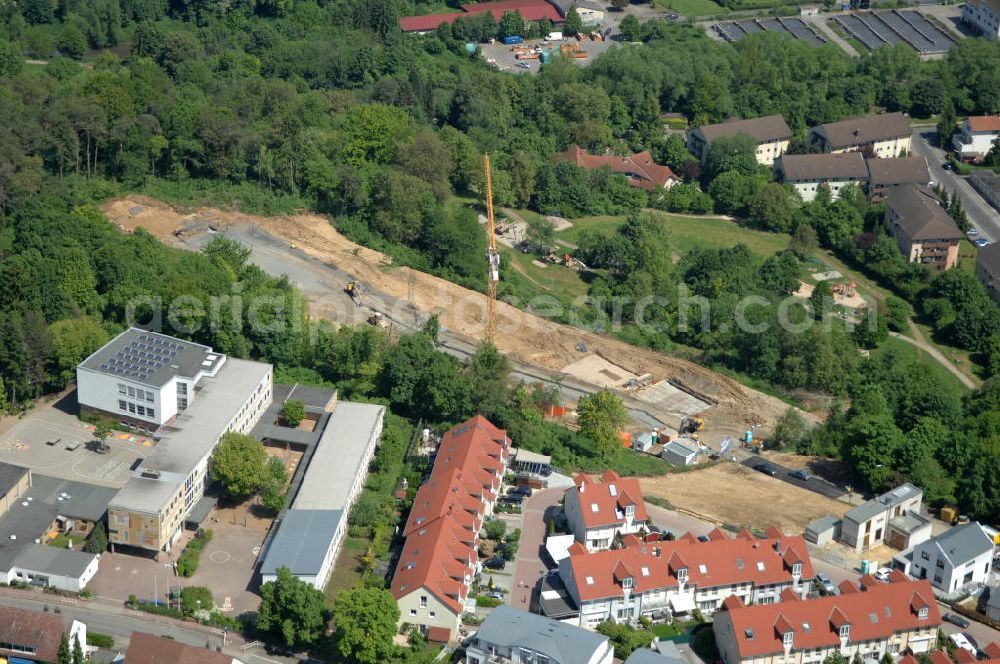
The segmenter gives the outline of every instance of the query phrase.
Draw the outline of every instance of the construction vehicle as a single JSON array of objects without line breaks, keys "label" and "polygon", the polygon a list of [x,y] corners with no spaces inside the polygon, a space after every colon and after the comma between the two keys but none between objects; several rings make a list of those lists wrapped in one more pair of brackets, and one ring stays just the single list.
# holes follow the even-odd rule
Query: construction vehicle
[{"label": "construction vehicle", "polygon": [[497,297],[497,287],[499,279],[499,271],[500,255],[497,248],[490,163],[488,153],[484,157],[484,166],[486,189],[486,204],[488,225],[487,272],[488,282],[487,318],[484,333],[485,341],[492,344],[494,340],[496,331]]},{"label": "construction vehicle", "polygon": [[682,419],[679,431],[680,434],[693,434],[703,429],[704,425],[704,420],[696,417],[686,417]]},{"label": "construction vehicle", "polygon": [[357,306],[362,306],[363,302],[363,287],[360,281],[355,280],[346,284],[344,290],[351,298]]},{"label": "construction vehicle", "polygon": [[390,325],[381,312],[373,312],[368,316],[367,321],[368,324],[380,329],[387,329]]}]

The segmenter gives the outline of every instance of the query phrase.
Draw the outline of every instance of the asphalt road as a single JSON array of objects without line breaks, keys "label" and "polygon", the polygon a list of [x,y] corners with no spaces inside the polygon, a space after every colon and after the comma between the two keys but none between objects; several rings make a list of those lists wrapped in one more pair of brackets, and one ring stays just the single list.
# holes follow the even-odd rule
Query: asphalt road
[{"label": "asphalt road", "polygon": [[971,222],[979,231],[979,236],[993,242],[1000,241],[1000,214],[989,205],[968,183],[965,178],[957,175],[952,171],[943,168],[946,158],[945,152],[936,146],[937,133],[934,127],[916,127],[912,136],[911,146],[913,154],[927,157],[933,180],[951,192],[958,191],[964,207]]},{"label": "asphalt road", "polygon": [[789,474],[794,470],[782,466],[769,460],[765,460],[758,456],[752,455],[741,461],[742,465],[753,468],[760,463],[765,462],[777,470],[775,478],[798,487],[803,488],[833,499],[840,499],[845,495],[845,491],[833,484],[813,475],[806,481],[795,478]]}]

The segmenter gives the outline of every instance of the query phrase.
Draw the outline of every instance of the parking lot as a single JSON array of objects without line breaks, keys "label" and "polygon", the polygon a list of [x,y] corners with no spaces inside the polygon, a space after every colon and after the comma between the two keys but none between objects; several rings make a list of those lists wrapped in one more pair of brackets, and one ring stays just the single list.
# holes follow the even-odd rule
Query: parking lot
[{"label": "parking lot", "polygon": [[[541,68],[540,60],[516,60],[514,46],[498,43],[492,44],[484,44],[480,46],[482,56],[489,62],[494,63],[498,70],[519,73],[529,72],[537,74]],[[561,42],[553,42],[548,45],[557,53],[561,44],[573,44],[578,46],[580,50],[587,54],[587,58],[571,58],[574,63],[584,66],[613,46],[619,45],[610,39],[599,42],[587,39],[580,41],[573,39],[567,39]],[[544,47],[546,43],[541,40],[529,40],[516,46]]]},{"label": "parking lot", "polygon": [[137,461],[147,456],[155,443],[151,439],[116,431],[107,440],[110,451],[98,453],[92,426],[78,420],[75,391],[60,400],[34,409],[23,419],[16,422],[0,436],[0,461],[31,468],[35,472],[55,477],[117,488],[124,484]]},{"label": "parking lot", "polygon": [[840,28],[870,51],[888,44],[905,43],[923,55],[938,54],[946,52],[954,42],[951,36],[947,35],[922,14],[914,10],[888,10],[876,12],[859,12],[837,16],[833,20]]}]

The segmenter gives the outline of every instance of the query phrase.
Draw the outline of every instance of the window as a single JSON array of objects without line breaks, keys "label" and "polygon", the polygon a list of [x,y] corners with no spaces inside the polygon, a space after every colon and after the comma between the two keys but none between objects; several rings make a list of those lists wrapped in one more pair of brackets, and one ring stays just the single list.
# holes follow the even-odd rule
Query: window
[{"label": "window", "polygon": [[688,578],[688,569],[685,567],[683,567],[677,570],[677,580],[682,583],[686,582]]},{"label": "window", "polygon": [[704,564],[699,564],[698,569],[699,567],[699,573],[702,574],[707,574],[707,566]]},{"label": "window", "polygon": [[587,575],[586,580],[587,585],[594,585],[594,579],[592,576],[588,576]]},{"label": "window", "polygon": [[790,631],[783,633],[783,645],[786,647],[790,647],[793,645],[794,633]]},{"label": "window", "polygon": [[145,395],[145,391],[141,389],[136,389],[136,395],[137,399],[142,400],[144,400]]},{"label": "window", "polygon": [[127,388],[127,394],[130,398],[135,396],[135,388],[134,388],[130,386],[130,387]]},{"label": "window", "polygon": [[118,406],[120,410],[124,411],[127,409],[127,405],[125,400],[118,400]]},{"label": "window", "polygon": [[622,589],[631,589],[633,586],[633,578],[629,576],[622,579]]},{"label": "window", "polygon": [[415,609],[410,609],[410,616],[416,616],[417,614],[417,610]]},{"label": "window", "polygon": [[758,561],[756,564],[758,571],[764,571],[765,569],[765,563],[762,561]]},{"label": "window", "polygon": [[436,617],[436,612],[432,611],[429,612],[429,617],[432,618],[432,619]]},{"label": "window", "polygon": [[420,599],[420,607],[422,608],[426,608],[428,604],[428,600],[427,596],[421,596]]},{"label": "window", "polygon": [[801,575],[802,571],[802,564],[800,563],[794,563],[792,569],[792,574],[795,575]]},{"label": "window", "polygon": [[523,664],[531,664],[532,658],[532,653],[529,649],[521,648],[519,650],[519,661]]},{"label": "window", "polygon": [[599,507],[597,503],[591,503],[591,510],[594,514],[595,513],[599,512]]},{"label": "window", "polygon": [[644,566],[642,567],[641,568],[641,572],[642,576],[649,576],[649,568]]},{"label": "window", "polygon": [[921,607],[918,611],[918,618],[921,619],[926,619],[928,615],[928,608],[926,607]]},{"label": "window", "polygon": [[129,412],[134,414],[136,411],[135,404],[131,403],[128,403],[128,410]]},{"label": "window", "polygon": [[118,384],[117,386],[119,394],[124,395],[126,394],[126,388],[124,384]]},{"label": "window", "polygon": [[145,416],[145,407],[140,405],[138,406],[137,407],[137,414],[141,416]]},{"label": "window", "polygon": [[927,551],[921,551],[921,558],[924,560],[930,560],[929,555]]},{"label": "window", "polygon": [[146,395],[146,401],[150,403],[153,403],[154,399],[154,393],[147,390]]},{"label": "window", "polygon": [[147,408],[147,415],[151,418],[155,417],[155,412],[153,408]]},{"label": "window", "polygon": [[839,630],[839,634],[840,638],[845,639],[849,639],[850,635],[850,624],[845,624],[840,626]]},{"label": "window", "polygon": [[628,505],[625,510],[626,516],[630,517],[634,516],[635,509],[635,505]]},{"label": "window", "polygon": [[939,558],[936,562],[936,567],[940,569],[942,569],[945,567],[944,562],[943,560]]}]

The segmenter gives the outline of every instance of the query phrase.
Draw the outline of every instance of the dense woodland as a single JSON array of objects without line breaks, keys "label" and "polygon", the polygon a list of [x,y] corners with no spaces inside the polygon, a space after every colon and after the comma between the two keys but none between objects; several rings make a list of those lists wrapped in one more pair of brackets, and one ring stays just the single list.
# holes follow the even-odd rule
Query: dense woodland
[{"label": "dense woodland", "polygon": [[[906,475],[930,487],[936,501],[957,501],[970,515],[1000,514],[1000,420],[996,379],[965,400],[924,369],[895,359],[866,360],[856,351],[878,346],[890,328],[906,330],[911,312],[928,317],[943,340],[979,354],[988,373],[1000,370],[1000,315],[969,273],[955,270],[937,278],[903,260],[881,227],[882,210],[855,192],[804,204],[757,165],[739,137],[714,149],[702,167],[676,138],[663,138],[661,112],[681,112],[694,124],[780,112],[802,139],[807,126],[885,108],[921,116],[1000,112],[1000,43],[962,39],[943,60],[923,62],[906,47],[887,47],[854,61],[833,45],[818,47],[765,32],[729,45],[712,41],[691,25],[654,21],[641,27],[642,45],[613,49],[583,69],[557,59],[536,77],[501,74],[465,51],[465,40],[489,38],[500,26],[461,24],[421,37],[400,34],[397,17],[416,8],[391,0],[233,2],[133,0],[29,0],[0,8],[0,214],[0,400],[11,406],[69,383],[76,363],[124,323],[127,304],[137,298],[227,295],[238,282],[244,296],[270,295],[294,312],[280,332],[260,332],[243,323],[201,327],[187,336],[232,354],[273,360],[287,377],[336,384],[348,395],[386,400],[403,416],[450,422],[482,409],[564,464],[588,468],[608,461],[597,441],[548,427],[531,415],[544,395],[503,387],[503,360],[487,353],[464,365],[436,351],[432,331],[389,342],[374,331],[320,329],[318,345],[308,344],[302,296],[290,284],[249,266],[243,248],[219,241],[197,256],[168,250],[142,231],[124,237],[101,217],[93,203],[124,191],[142,191],[177,201],[208,200],[264,213],[307,207],[329,214],[344,232],[409,264],[482,290],[482,233],[464,197],[482,197],[482,152],[491,153],[497,203],[569,216],[628,213],[629,220],[612,234],[581,237],[581,251],[598,272],[589,289],[593,297],[659,295],[663,300],[648,313],[656,330],[630,325],[621,333],[630,341],[668,350],[679,344],[696,349],[700,361],[749,376],[777,389],[804,389],[833,395],[844,404],[821,431],[810,434],[789,419],[780,431],[783,444],[853,459],[870,490]],[[771,322],[818,244],[896,292],[865,326],[854,328],[835,320],[794,335],[774,325],[757,335],[731,325],[739,297],[757,294],[768,304],[751,310],[754,321]],[[765,260],[742,248],[691,251],[674,264],[669,237],[645,209],[729,213],[760,229],[793,235],[792,249]],[[574,142],[592,151],[647,149],[685,178],[685,185],[649,195],[606,171],[586,172],[551,158]],[[679,285],[712,303],[712,320],[679,325]],[[518,295],[516,279],[501,280],[501,294]],[[911,443],[927,439],[918,455]]]}]

